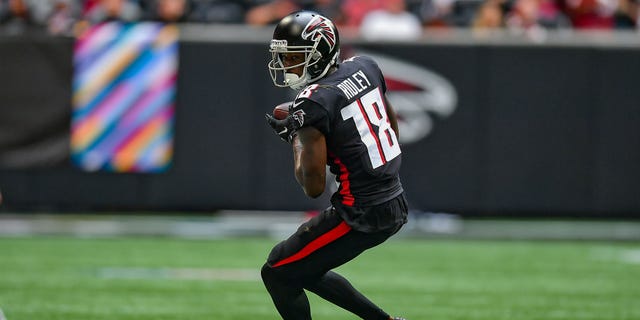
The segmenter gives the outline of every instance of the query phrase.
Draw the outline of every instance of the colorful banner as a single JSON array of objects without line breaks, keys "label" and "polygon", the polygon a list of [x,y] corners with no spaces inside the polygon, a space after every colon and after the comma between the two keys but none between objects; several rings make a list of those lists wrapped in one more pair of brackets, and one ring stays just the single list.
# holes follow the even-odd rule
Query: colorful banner
[{"label": "colorful banner", "polygon": [[73,162],[82,169],[89,171],[140,172],[163,172],[170,166],[173,152],[173,132],[178,56],[178,27],[160,23],[142,23],[128,24],[116,22],[110,22],[94,26],[77,39],[74,50],[73,101],[71,148]]}]

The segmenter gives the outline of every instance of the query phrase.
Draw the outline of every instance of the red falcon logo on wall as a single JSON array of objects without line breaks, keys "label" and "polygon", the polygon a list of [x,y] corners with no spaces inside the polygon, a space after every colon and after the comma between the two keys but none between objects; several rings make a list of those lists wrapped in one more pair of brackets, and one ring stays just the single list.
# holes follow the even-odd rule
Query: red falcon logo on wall
[{"label": "red falcon logo on wall", "polygon": [[372,52],[357,50],[358,54],[366,55],[376,60],[385,77],[387,88],[387,97],[396,110],[398,121],[399,131],[403,133],[400,136],[400,142],[407,144],[417,142],[429,135],[434,128],[435,124],[434,118],[445,119],[452,115],[458,105],[458,95],[455,86],[447,79],[441,75],[420,65],[413,64],[402,60]]},{"label": "red falcon logo on wall", "polygon": [[330,46],[330,50],[334,49],[336,42],[336,37],[333,24],[331,21],[321,16],[317,15],[308,23],[304,30],[302,34],[302,39],[310,39],[316,42],[321,36],[326,42]]}]

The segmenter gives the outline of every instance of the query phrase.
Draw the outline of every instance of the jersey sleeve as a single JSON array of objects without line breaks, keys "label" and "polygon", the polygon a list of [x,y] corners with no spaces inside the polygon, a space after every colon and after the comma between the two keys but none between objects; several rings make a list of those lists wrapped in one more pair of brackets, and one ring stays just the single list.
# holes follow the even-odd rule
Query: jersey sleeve
[{"label": "jersey sleeve", "polygon": [[327,110],[317,103],[307,98],[297,98],[292,105],[290,112],[301,128],[308,127],[313,127],[317,129],[326,136],[329,134],[329,118]]}]

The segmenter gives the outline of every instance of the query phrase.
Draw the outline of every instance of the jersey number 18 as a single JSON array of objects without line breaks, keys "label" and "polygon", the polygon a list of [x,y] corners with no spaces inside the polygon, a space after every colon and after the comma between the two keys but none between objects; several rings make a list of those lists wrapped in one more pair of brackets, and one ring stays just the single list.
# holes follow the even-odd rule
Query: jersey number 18
[{"label": "jersey number 18", "polygon": [[375,169],[398,156],[401,152],[399,144],[395,133],[390,124],[384,105],[382,94],[379,87],[367,93],[342,109],[341,113],[343,120],[353,119],[362,141],[367,148],[368,153],[373,169]]}]

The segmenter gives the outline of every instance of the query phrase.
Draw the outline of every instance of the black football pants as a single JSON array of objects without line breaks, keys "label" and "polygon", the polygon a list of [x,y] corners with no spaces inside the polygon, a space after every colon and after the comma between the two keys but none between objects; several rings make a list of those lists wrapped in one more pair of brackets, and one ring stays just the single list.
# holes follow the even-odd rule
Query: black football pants
[{"label": "black football pants", "polygon": [[300,226],[292,236],[274,247],[261,271],[264,283],[278,311],[284,320],[311,320],[309,303],[304,288],[366,320],[388,320],[390,316],[356,290],[346,279],[331,270],[351,260],[364,251],[383,242],[399,230],[401,225],[390,229],[371,233],[356,231],[346,224],[333,208],[329,208]]}]

